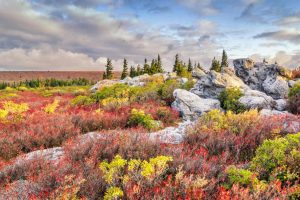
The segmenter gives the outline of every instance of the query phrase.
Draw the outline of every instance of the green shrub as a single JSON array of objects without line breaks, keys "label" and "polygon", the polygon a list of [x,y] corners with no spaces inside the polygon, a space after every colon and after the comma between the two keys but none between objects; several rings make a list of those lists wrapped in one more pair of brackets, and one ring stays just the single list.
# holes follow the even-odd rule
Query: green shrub
[{"label": "green shrub", "polygon": [[138,101],[138,102],[150,100],[157,100],[160,98],[158,94],[158,90],[160,86],[160,83],[153,82],[149,82],[144,86],[140,86],[131,88],[130,95],[130,100],[133,101]]},{"label": "green shrub", "polygon": [[278,179],[282,181],[294,181],[300,177],[300,133],[295,134],[290,134],[283,138],[279,138],[272,140],[266,140],[261,146],[256,149],[256,155],[251,162],[251,169],[259,173],[260,177],[265,180]]},{"label": "green shrub", "polygon": [[158,94],[162,100],[164,100],[167,104],[171,104],[174,100],[173,93],[175,89],[180,88],[180,84],[177,80],[173,79],[169,79],[171,80],[168,80],[162,85],[161,86],[158,90]]},{"label": "green shrub", "polygon": [[219,97],[220,102],[223,109],[232,111],[235,113],[240,113],[245,111],[247,109],[238,101],[240,97],[244,96],[243,95],[242,91],[238,88],[234,88],[236,87],[232,88],[228,88],[221,92],[220,96]]},{"label": "green shrub", "polygon": [[182,89],[189,90],[192,88],[193,88],[193,87],[195,83],[193,79],[191,77],[190,79],[189,77],[188,82],[184,83],[181,87]]},{"label": "green shrub", "polygon": [[295,84],[292,88],[290,88],[288,96],[289,96],[288,101],[288,110],[293,113],[296,114],[300,114],[300,83]]},{"label": "green shrub", "polygon": [[95,101],[95,100],[90,97],[86,96],[79,95],[81,96],[78,96],[71,100],[71,105],[76,106],[83,106],[90,105],[96,102]]},{"label": "green shrub", "polygon": [[114,85],[101,88],[97,93],[92,96],[92,98],[96,100],[96,102],[100,102],[102,100],[110,97],[117,98],[124,98],[128,97],[130,88],[129,87],[128,85],[122,84],[114,84]]},{"label": "green shrub", "polygon": [[156,128],[156,124],[154,119],[153,118],[150,114],[145,114],[145,112],[143,110],[133,109],[131,111],[130,117],[128,123],[128,125],[132,126],[136,126],[140,125],[149,130]]},{"label": "green shrub", "polygon": [[300,82],[294,85],[294,86],[290,88],[288,96],[290,97],[288,98],[291,98],[297,95],[300,95]]},{"label": "green shrub", "polygon": [[253,189],[259,182],[259,181],[254,173],[248,170],[244,169],[239,169],[234,166],[231,166],[227,168],[228,183],[228,187],[230,188],[235,184],[239,184],[240,186],[247,187],[249,186],[250,187]]}]

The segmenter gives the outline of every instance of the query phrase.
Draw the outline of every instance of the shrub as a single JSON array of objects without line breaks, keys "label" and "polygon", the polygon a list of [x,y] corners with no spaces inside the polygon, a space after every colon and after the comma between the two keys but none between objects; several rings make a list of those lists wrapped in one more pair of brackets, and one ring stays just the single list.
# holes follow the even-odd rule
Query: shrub
[{"label": "shrub", "polygon": [[95,100],[88,96],[84,96],[80,95],[71,100],[71,105],[76,106],[87,106],[92,104],[95,103]]},{"label": "shrub", "polygon": [[159,88],[158,93],[162,100],[163,100],[168,104],[170,105],[175,99],[174,100],[173,94],[174,90],[180,87],[180,85],[178,81],[174,79],[169,79],[171,80],[168,80]]},{"label": "shrub", "polygon": [[45,112],[49,114],[51,114],[55,113],[55,112],[57,109],[59,105],[59,100],[55,99],[53,103],[46,105],[46,107],[44,109]]},{"label": "shrub", "polygon": [[299,95],[300,95],[300,83],[295,84],[292,88],[291,87],[288,94],[289,98]]},{"label": "shrub", "polygon": [[132,126],[136,126],[140,125],[149,130],[156,128],[155,126],[155,122],[150,114],[145,114],[145,112],[143,110],[133,109],[131,111],[130,117],[128,123],[128,125]]},{"label": "shrub", "polygon": [[128,98],[119,98],[110,97],[106,98],[101,101],[101,105],[102,105],[104,109],[109,110],[111,110],[119,108],[123,106],[129,105],[129,101]]},{"label": "shrub", "polygon": [[243,112],[246,110],[244,106],[238,101],[240,97],[244,96],[243,95],[242,91],[238,88],[228,88],[221,92],[219,99],[221,104],[222,105],[220,106],[226,110],[234,111],[232,112],[239,113]]},{"label": "shrub", "polygon": [[292,88],[290,88],[288,96],[289,96],[288,101],[288,107],[289,111],[295,114],[299,114],[300,112],[300,83],[295,84]]},{"label": "shrub", "polygon": [[230,189],[233,185],[238,184],[243,187],[249,187],[253,189],[255,187],[259,184],[259,181],[254,173],[248,170],[244,169],[239,169],[234,166],[230,166],[226,171],[227,172],[228,180],[228,185]]},{"label": "shrub", "polygon": [[139,159],[132,159],[128,161],[124,159],[119,155],[116,155],[113,160],[109,163],[105,161],[101,162],[99,166],[103,174],[104,180],[109,184],[109,188],[105,194],[104,199],[113,199],[124,196],[124,194],[121,188],[127,189],[126,184],[129,182],[136,182],[141,184],[141,182],[145,182],[151,185],[151,182],[158,181],[154,179],[161,179],[161,175],[165,172],[168,167],[168,162],[173,161],[172,157],[164,156],[158,156],[154,158],[150,158],[150,161],[145,160],[143,161]]},{"label": "shrub", "polygon": [[251,169],[259,173],[261,179],[267,180],[274,179],[279,179],[282,181],[294,181],[300,178],[300,155],[299,151],[300,143],[300,133],[295,134],[290,134],[283,138],[277,138],[273,140],[268,140],[264,141],[262,145],[256,149],[256,155],[251,162]]},{"label": "shrub", "polygon": [[92,96],[92,98],[96,100],[96,102],[100,102],[102,100],[110,97],[117,98],[124,98],[129,97],[129,86],[128,86],[124,84],[114,84],[114,85],[101,88],[97,93]]},{"label": "shrub", "polygon": [[141,86],[134,87],[130,89],[130,101],[135,102],[144,102],[150,100],[158,100],[159,98],[159,96],[157,92],[160,86],[160,85],[154,82],[149,82],[151,83],[148,83],[144,86],[143,87]]},{"label": "shrub", "polygon": [[[187,129],[185,140],[186,145],[190,146],[194,149],[201,148],[205,143],[205,148],[209,157],[222,154],[223,153],[227,155],[226,159],[230,159],[236,162],[241,161],[249,160],[254,156],[256,148],[261,144],[264,139],[276,136],[282,128],[282,123],[278,124],[274,122],[272,118],[262,118],[256,110],[252,110],[238,114],[234,114],[230,112],[224,113],[218,110],[213,110],[199,118],[197,122],[191,128]],[[283,119],[277,119],[282,122]]]},{"label": "shrub", "polygon": [[157,109],[156,113],[158,120],[159,120],[165,123],[173,123],[174,121],[173,115],[176,115],[176,113],[172,113],[171,110],[165,107],[161,107]]},{"label": "shrub", "polygon": [[189,78],[187,82],[182,85],[181,88],[189,91],[192,87],[193,89],[193,87],[195,83],[193,79],[191,78]]},{"label": "shrub", "polygon": [[3,103],[3,109],[0,109],[2,117],[2,120],[0,117],[0,120],[4,121],[6,120],[14,122],[17,122],[21,120],[23,116],[24,113],[29,110],[28,104],[24,103],[18,104],[11,101],[7,101]]},{"label": "shrub", "polygon": [[300,78],[300,67],[298,68],[293,70],[292,73],[292,77],[293,79]]}]

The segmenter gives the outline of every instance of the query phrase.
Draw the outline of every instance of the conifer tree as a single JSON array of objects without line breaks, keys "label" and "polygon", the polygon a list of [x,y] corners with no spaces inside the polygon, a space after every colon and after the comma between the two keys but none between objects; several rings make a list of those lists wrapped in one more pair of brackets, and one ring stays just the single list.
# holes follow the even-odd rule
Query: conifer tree
[{"label": "conifer tree", "polygon": [[173,72],[177,72],[178,71],[180,67],[180,63],[179,56],[177,53],[175,57],[175,62],[173,68]]},{"label": "conifer tree", "polygon": [[192,72],[193,68],[192,63],[189,57],[188,67],[187,70],[189,71],[187,72]]},{"label": "conifer tree", "polygon": [[136,76],[136,69],[132,66],[131,65],[130,72],[129,76],[132,78]]},{"label": "conifer tree", "polygon": [[113,68],[112,63],[110,59],[108,57],[107,59],[107,63],[105,67],[106,67],[106,70],[104,74],[103,75],[103,79],[112,79],[113,77],[113,70],[112,72]]},{"label": "conifer tree", "polygon": [[136,74],[137,76],[142,75],[142,67],[141,69],[140,65],[137,66]]},{"label": "conifer tree", "polygon": [[228,63],[228,59],[227,54],[225,50],[224,49],[222,55],[221,68],[227,67],[230,65]]},{"label": "conifer tree", "polygon": [[152,75],[156,73],[157,71],[157,67],[158,69],[157,65],[158,63],[156,59],[152,59],[152,61],[150,67],[149,75]]},{"label": "conifer tree", "polygon": [[147,63],[147,59],[145,58],[143,69],[143,73],[145,73],[149,74],[150,68],[149,64]]},{"label": "conifer tree", "polygon": [[159,54],[158,53],[157,64],[157,68],[156,73],[162,73],[163,71],[163,69],[161,59]]},{"label": "conifer tree", "polygon": [[121,78],[122,79],[126,78],[128,75],[128,64],[126,59],[124,57],[123,65],[123,69],[122,73]]},{"label": "conifer tree", "polygon": [[219,61],[215,59],[215,56],[214,59],[212,61],[211,70],[213,70],[217,72],[221,72],[221,66]]}]

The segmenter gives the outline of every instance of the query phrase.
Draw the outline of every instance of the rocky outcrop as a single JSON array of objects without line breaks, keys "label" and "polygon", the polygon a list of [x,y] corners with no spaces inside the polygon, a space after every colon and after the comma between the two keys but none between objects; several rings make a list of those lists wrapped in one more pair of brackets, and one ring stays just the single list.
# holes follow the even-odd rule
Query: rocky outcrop
[{"label": "rocky outcrop", "polygon": [[157,141],[161,143],[174,144],[178,144],[182,142],[184,138],[186,129],[191,125],[195,123],[188,120],[179,124],[178,127],[169,127],[159,131],[158,132],[150,133],[149,139],[155,141]]},{"label": "rocky outcrop", "polygon": [[287,109],[287,100],[285,99],[279,99],[275,101],[275,107],[274,108],[279,111],[283,111]]},{"label": "rocky outcrop", "polygon": [[239,100],[240,103],[244,105],[247,109],[272,109],[275,105],[276,103],[273,98],[260,91],[254,90],[248,89],[250,90],[245,90],[244,95]]},{"label": "rocky outcrop", "polygon": [[236,76],[235,75],[233,69],[229,68],[226,68],[220,73],[213,71],[199,75],[199,74],[196,76],[198,80],[194,86],[191,90],[191,92],[192,92],[203,98],[212,98],[217,99],[222,91],[226,88],[231,87],[237,87],[243,89],[247,89],[249,88],[241,79]]},{"label": "rocky outcrop", "polygon": [[130,86],[143,86],[152,79],[159,78],[163,79],[165,81],[171,79],[178,79],[180,83],[184,84],[185,82],[186,84],[187,80],[186,78],[181,78],[177,77],[176,73],[172,72],[167,72],[165,73],[158,73],[151,76],[147,74],[145,74],[131,78],[129,76],[122,80],[104,80],[98,81],[95,85],[91,87],[90,91],[92,92],[96,92],[98,90],[103,87],[110,86],[118,83],[122,84],[126,84]]},{"label": "rocky outcrop", "polygon": [[290,75],[289,70],[275,64],[260,63],[256,63],[250,59],[237,59],[233,61],[233,62],[236,75],[243,80],[244,83],[248,85],[251,89],[256,90],[264,92],[275,99],[281,99],[286,97],[288,93],[289,85],[287,79]]},{"label": "rocky outcrop", "polygon": [[213,109],[221,109],[220,107],[220,103],[218,100],[214,99],[208,99],[202,98],[195,94],[191,92],[181,89],[176,89],[173,94],[175,98],[175,100],[172,105],[172,108],[179,111],[185,120],[186,119],[195,119],[205,113]]}]

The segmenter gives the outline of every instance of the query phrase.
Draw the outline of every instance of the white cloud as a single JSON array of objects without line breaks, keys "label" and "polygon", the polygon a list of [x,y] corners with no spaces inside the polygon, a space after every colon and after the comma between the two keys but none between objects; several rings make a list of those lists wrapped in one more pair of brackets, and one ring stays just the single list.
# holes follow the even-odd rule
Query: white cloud
[{"label": "white cloud", "polygon": [[[11,70],[19,69],[26,70],[35,70],[39,69],[48,70],[83,70],[81,71],[90,70],[103,70],[106,63],[107,58],[103,57],[96,58],[96,60],[84,54],[67,51],[60,49],[55,50],[50,48],[38,49],[26,50],[18,48],[19,49],[13,49],[1,52],[0,55],[0,66],[6,66],[2,69]],[[115,70],[121,70],[123,60],[122,59],[112,60]],[[135,63],[129,62],[130,65],[136,65]]]},{"label": "white cloud", "polygon": [[201,15],[214,15],[219,13],[219,12],[213,5],[212,0],[176,0],[180,3],[193,10]]},{"label": "white cloud", "polygon": [[298,67],[300,67],[300,50],[297,51],[289,53],[284,51],[278,51],[275,55],[271,56],[258,54],[254,54],[250,56],[249,57],[258,62],[262,62],[263,59],[266,59],[269,63],[273,63],[277,62],[278,64],[292,69]]}]

